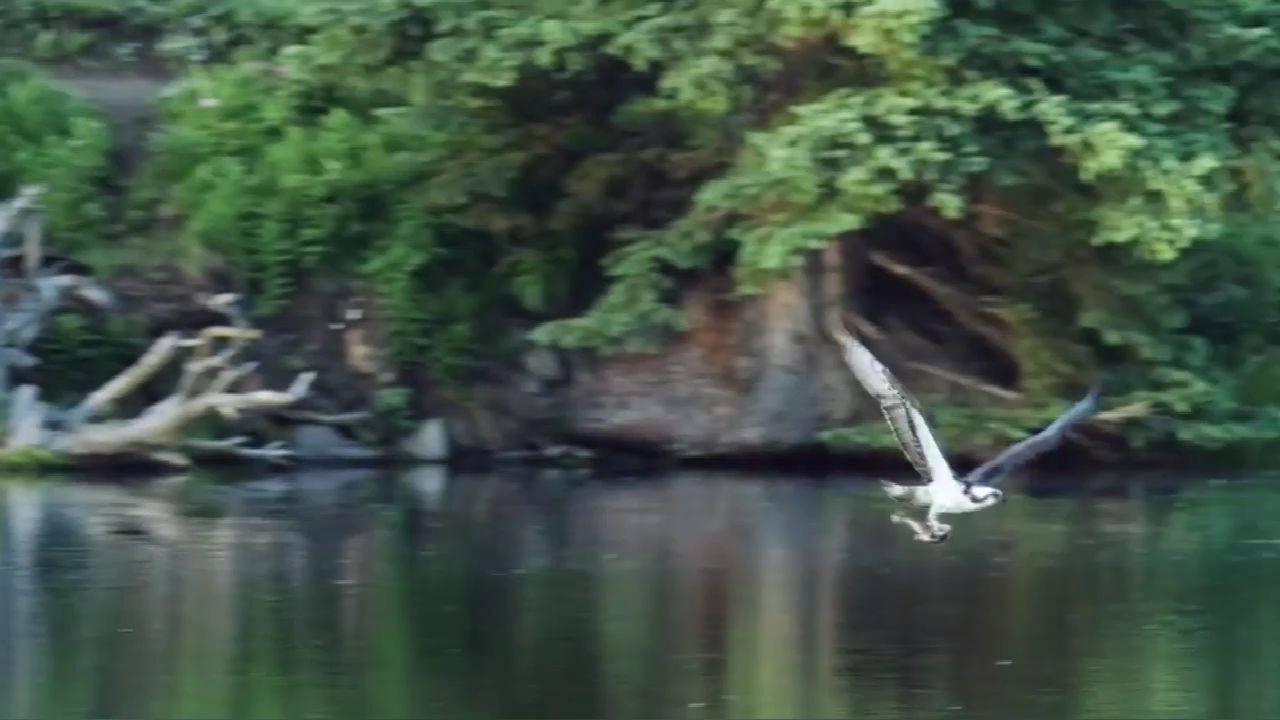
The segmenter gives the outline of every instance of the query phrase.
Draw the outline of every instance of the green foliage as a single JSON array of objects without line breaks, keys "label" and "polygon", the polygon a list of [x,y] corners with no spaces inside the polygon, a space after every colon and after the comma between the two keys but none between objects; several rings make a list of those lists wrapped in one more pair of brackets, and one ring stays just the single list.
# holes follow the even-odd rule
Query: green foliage
[{"label": "green foliage", "polygon": [[503,302],[522,302],[531,310],[549,310],[557,267],[547,259],[561,252],[530,231],[518,206],[500,204],[520,179],[529,155],[513,138],[493,131],[485,119],[463,111],[420,79],[421,67],[394,65],[387,39],[358,28],[343,27],[318,35],[312,44],[284,48],[269,66],[248,62],[193,73],[165,103],[165,122],[154,143],[154,155],[140,202],[181,220],[174,253],[198,268],[220,260],[249,277],[258,313],[278,311],[306,283],[319,283],[326,277],[366,276],[388,315],[396,356],[405,364],[421,363],[454,380],[474,363],[486,322]]},{"label": "green foliage", "polygon": [[60,250],[72,252],[81,250],[102,239],[106,228],[106,210],[101,198],[108,170],[110,143],[106,126],[86,104],[54,86],[38,72],[22,64],[0,60],[0,197],[10,197],[19,186],[41,183],[47,189],[42,201],[51,238]]},{"label": "green foliage", "polygon": [[30,351],[42,361],[34,370],[47,400],[59,403],[75,402],[130,365],[147,347],[140,322],[127,316],[115,315],[95,320],[71,311],[57,314]]},{"label": "green foliage", "polygon": [[[1172,442],[1208,446],[1239,439],[1280,441],[1277,406],[1256,406],[1266,396],[1246,389],[1271,382],[1259,363],[1241,364],[1273,342],[1270,268],[1280,257],[1274,208],[1276,110],[1263,99],[1275,84],[1278,8],[1257,2],[1208,3],[1170,0],[1132,10],[1115,4],[989,3],[880,2],[765,3],[756,12],[726,0],[629,28],[628,42],[652,29],[645,42],[667,48],[645,66],[655,73],[658,101],[696,123],[736,129],[732,166],[697,186],[684,210],[664,225],[616,234],[625,245],[606,259],[612,285],[585,316],[544,326],[535,337],[541,341],[606,350],[631,349],[634,338],[680,326],[667,291],[673,275],[729,252],[740,289],[748,294],[793,271],[812,252],[891,215],[924,212],[965,225],[977,203],[1007,219],[984,252],[996,257],[994,292],[1019,317],[1018,360],[1032,403],[1016,420],[983,419],[984,427],[1022,432],[1046,417],[1047,399],[1087,379],[1096,356],[1115,376],[1108,403],[1146,407],[1123,431],[1136,444]],[[689,64],[756,70],[754,98],[736,86],[743,77],[725,77],[723,93],[706,87],[682,97],[670,92]],[[713,29],[685,57],[662,42],[685,19],[705,13],[739,19]],[[693,96],[739,98],[710,106],[689,99]],[[804,80],[793,80],[797,63],[807,70]],[[973,422],[959,414],[956,428]]]},{"label": "green foliage", "polygon": [[410,21],[397,30],[410,35],[419,30],[411,21],[415,6],[426,4],[423,0],[363,0],[357,4],[347,0],[7,0],[0,8],[0,40],[6,47],[39,60],[87,59],[121,61],[156,58],[184,63],[201,63],[228,58],[237,51],[276,47],[302,41],[328,27],[375,27],[391,32],[399,21]]},{"label": "green foliage", "polygon": [[745,294],[787,275],[832,238],[865,230],[889,217],[927,217],[978,239],[959,274],[978,275],[997,312],[1009,318],[1010,342],[1027,408],[990,424],[1004,435],[1030,428],[1102,366],[1109,372],[1108,404],[1145,407],[1121,430],[1136,443],[1218,444],[1234,437],[1280,440],[1279,400],[1266,352],[1275,343],[1280,289],[1269,270],[1280,258],[1273,211],[1280,146],[1274,93],[1280,62],[1280,6],[1258,0],[1159,0],[1145,4],[907,0],[709,0],[692,4],[659,1],[373,0],[359,5],[335,0],[17,0],[0,18],[68,37],[47,45],[101,46],[103,36],[133,35],[146,46],[193,61],[236,59],[195,72],[168,101],[140,207],[181,222],[162,253],[201,267],[221,261],[250,276],[261,313],[279,309],[308,283],[359,273],[381,294],[399,358],[457,379],[490,350],[500,312],[546,321],[532,335],[539,342],[611,352],[656,348],[683,320],[674,303],[683,280],[693,273],[729,270]]},{"label": "green foliage", "polygon": [[[1222,236],[1230,201],[1241,190],[1233,170],[1242,150],[1227,115],[1235,110],[1230,86],[1219,83],[1208,60],[1154,58],[1166,64],[1136,69],[1130,51],[1114,52],[1105,68],[1061,63],[1060,77],[1030,76],[995,67],[1020,40],[1026,42],[1032,17],[1065,59],[1083,39],[1074,10],[1048,6],[1033,11],[989,9],[983,4],[944,17],[938,3],[812,3],[801,9],[766,4],[760,19],[789,40],[771,47],[772,65],[744,52],[741,42],[722,47],[713,39],[698,48],[701,63],[747,60],[753,66],[784,68],[799,43],[823,44],[830,58],[824,71],[832,81],[796,94],[795,102],[744,135],[730,170],[698,188],[687,211],[674,222],[615,255],[609,269],[620,279],[586,319],[550,327],[540,336],[549,342],[600,347],[614,343],[610,334],[589,329],[671,322],[670,316],[655,310],[655,268],[677,268],[692,249],[719,243],[733,246],[739,285],[748,293],[798,266],[807,253],[826,245],[833,236],[863,229],[877,219],[913,207],[929,207],[945,218],[963,219],[975,185],[992,185],[1035,205],[1019,209],[1048,224],[1072,222],[1082,230],[1059,241],[1130,246],[1137,257],[1168,262],[1193,243]],[[1136,74],[1168,72],[1150,80],[1168,85],[1158,102],[1135,97],[1129,88]],[[622,316],[638,297],[646,311],[637,319]],[[1271,68],[1251,68],[1261,79]],[[720,2],[723,13],[736,3]]]},{"label": "green foliage", "polygon": [[8,473],[17,472],[35,472],[65,468],[71,464],[65,457],[40,448],[11,449],[0,450],[0,468]]}]

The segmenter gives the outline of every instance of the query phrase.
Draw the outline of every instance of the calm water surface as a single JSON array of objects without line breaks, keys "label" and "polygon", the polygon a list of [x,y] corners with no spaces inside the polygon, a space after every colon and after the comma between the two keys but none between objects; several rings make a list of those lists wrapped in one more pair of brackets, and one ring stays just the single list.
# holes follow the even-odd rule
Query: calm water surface
[{"label": "calm water surface", "polygon": [[542,477],[454,476],[424,469],[406,474],[332,473],[242,479],[233,485],[184,476],[128,486],[0,480],[0,718],[671,718],[920,717],[1081,718],[1280,718],[1280,477],[1172,482],[1091,479],[1090,487],[1052,496],[1016,496],[1000,510],[956,519],[953,540],[939,547],[917,543],[886,519],[886,502],[872,482],[694,474],[611,482]]}]

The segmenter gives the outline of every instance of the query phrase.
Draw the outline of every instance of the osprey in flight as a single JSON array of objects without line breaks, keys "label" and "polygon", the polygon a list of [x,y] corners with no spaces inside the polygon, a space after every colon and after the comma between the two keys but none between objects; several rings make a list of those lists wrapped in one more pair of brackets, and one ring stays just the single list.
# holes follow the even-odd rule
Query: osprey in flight
[{"label": "osprey in flight", "polygon": [[893,521],[911,526],[917,540],[938,543],[949,538],[951,527],[938,521],[938,515],[974,512],[1002,503],[1004,494],[995,486],[1009,471],[1059,444],[1068,430],[1092,413],[1097,405],[1100,389],[1096,383],[1086,396],[1042,431],[1017,443],[960,479],[956,478],[917,405],[883,364],[843,327],[837,324],[831,331],[842,347],[845,361],[859,382],[878,403],[903,452],[927,485],[904,486],[886,481],[880,483],[890,497],[909,506],[927,509],[926,521],[922,523],[901,513],[893,513]]}]

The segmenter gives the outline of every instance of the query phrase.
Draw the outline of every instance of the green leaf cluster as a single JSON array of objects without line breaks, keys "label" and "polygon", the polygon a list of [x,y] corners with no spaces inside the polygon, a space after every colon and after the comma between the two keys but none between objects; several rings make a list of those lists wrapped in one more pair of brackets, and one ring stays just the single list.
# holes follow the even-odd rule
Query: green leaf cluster
[{"label": "green leaf cluster", "polygon": [[406,365],[421,363],[453,380],[462,376],[493,343],[485,337],[499,307],[512,306],[530,312],[547,311],[559,298],[564,250],[534,232],[516,194],[526,177],[531,151],[510,134],[493,130],[494,121],[458,99],[439,94],[420,63],[397,64],[393,42],[375,31],[340,25],[317,35],[309,44],[283,47],[267,62],[246,61],[192,72],[165,101],[162,124],[152,143],[152,159],[135,200],[143,227],[154,230],[154,241],[195,269],[225,264],[249,280],[256,313],[279,311],[303,289],[319,289],[330,283],[361,277],[376,295],[388,319],[396,356]]},{"label": "green leaf cluster", "polygon": [[411,37],[423,29],[415,25],[416,8],[429,0],[366,0],[356,3],[345,0],[8,0],[0,6],[0,41],[8,52],[44,61],[94,61],[125,62],[149,60],[199,64],[226,60],[242,52],[254,52],[306,41],[311,36],[332,27],[365,27]]},{"label": "green leaf cluster", "polygon": [[0,197],[9,198],[20,186],[38,184],[46,187],[42,202],[47,218],[47,226],[59,249],[67,251],[81,250],[101,241],[107,232],[107,210],[102,198],[107,179],[110,156],[110,139],[105,124],[89,106],[56,86],[42,74],[25,64],[0,59]]},{"label": "green leaf cluster", "polygon": [[731,140],[731,164],[693,189],[687,206],[666,225],[617,232],[624,246],[606,258],[612,285],[585,316],[544,326],[538,337],[546,341],[608,350],[628,346],[619,339],[679,325],[664,284],[684,270],[728,254],[741,291],[750,293],[789,273],[834,238],[872,228],[885,218],[930,214],[978,237],[988,290],[1013,322],[1022,383],[1041,417],[1050,397],[1079,387],[1101,364],[1112,374],[1109,402],[1146,407],[1124,431],[1137,444],[1170,442],[1210,446],[1241,439],[1280,440],[1268,360],[1276,340],[1273,268],[1280,255],[1275,214],[1276,109],[1267,99],[1275,85],[1280,9],[1267,3],[1172,0],[1132,7],[1100,2],[1079,4],[900,1],[815,2],[749,8],[733,2],[704,3],[678,16],[727,13],[740,20],[715,29],[691,53],[700,67],[732,67],[744,73],[726,82],[743,104],[719,103],[720,115],[668,92],[690,59],[668,51],[657,64],[656,101]]}]

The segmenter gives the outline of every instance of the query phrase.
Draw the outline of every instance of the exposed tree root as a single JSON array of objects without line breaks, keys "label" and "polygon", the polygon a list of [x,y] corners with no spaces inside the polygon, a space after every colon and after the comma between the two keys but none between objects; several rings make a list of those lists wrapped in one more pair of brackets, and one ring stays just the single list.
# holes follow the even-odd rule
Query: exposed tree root
[{"label": "exposed tree root", "polygon": [[926,271],[905,264],[880,251],[869,253],[868,259],[873,265],[913,285],[932,299],[964,327],[985,340],[994,347],[1011,357],[1015,355],[1008,345],[1008,340],[1004,331],[998,324],[987,319],[984,309],[974,307],[977,303],[972,297],[955,289],[935,278]]}]

